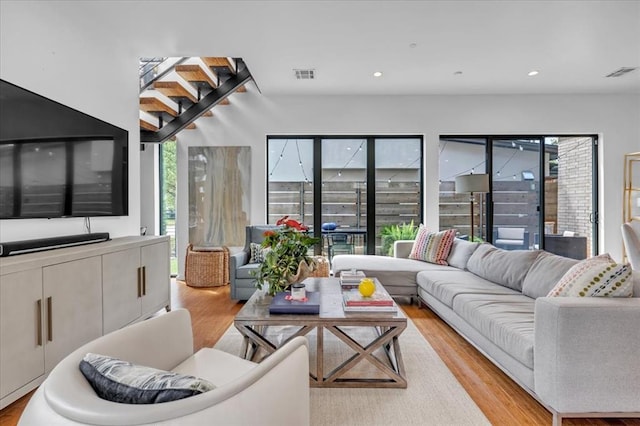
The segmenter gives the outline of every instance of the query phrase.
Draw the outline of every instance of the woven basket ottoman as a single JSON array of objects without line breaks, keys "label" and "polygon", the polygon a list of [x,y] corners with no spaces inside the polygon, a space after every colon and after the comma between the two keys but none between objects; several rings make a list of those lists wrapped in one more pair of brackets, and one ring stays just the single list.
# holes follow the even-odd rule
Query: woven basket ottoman
[{"label": "woven basket ottoman", "polygon": [[191,244],[188,245],[185,263],[185,281],[188,286],[197,287],[209,287],[229,285],[229,251],[227,247],[195,247]]}]

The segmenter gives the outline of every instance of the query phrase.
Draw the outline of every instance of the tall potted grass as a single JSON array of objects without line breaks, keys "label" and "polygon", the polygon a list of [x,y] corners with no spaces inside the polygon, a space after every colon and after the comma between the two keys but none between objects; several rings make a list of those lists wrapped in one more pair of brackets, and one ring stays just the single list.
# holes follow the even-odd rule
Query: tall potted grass
[{"label": "tall potted grass", "polygon": [[389,256],[393,256],[394,242],[398,240],[414,240],[417,234],[418,229],[414,224],[413,219],[409,224],[405,223],[384,226],[380,232],[382,246],[381,250],[381,254]]}]

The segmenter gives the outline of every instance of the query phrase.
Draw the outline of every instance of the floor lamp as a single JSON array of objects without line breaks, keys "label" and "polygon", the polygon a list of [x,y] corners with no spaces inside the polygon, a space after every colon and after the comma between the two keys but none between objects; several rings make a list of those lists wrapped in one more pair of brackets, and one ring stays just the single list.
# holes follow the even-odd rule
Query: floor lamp
[{"label": "floor lamp", "polygon": [[479,192],[484,193],[489,192],[489,174],[470,174],[468,175],[463,175],[455,177],[455,193],[469,193],[471,220],[470,236],[469,241],[473,242],[474,234],[474,193]]}]

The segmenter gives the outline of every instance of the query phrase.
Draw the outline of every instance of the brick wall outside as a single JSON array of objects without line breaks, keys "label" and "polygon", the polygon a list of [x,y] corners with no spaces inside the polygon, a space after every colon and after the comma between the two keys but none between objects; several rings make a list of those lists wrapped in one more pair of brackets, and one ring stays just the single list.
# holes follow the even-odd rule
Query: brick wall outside
[{"label": "brick wall outside", "polygon": [[558,203],[557,232],[572,231],[577,235],[588,237],[587,246],[587,253],[591,253],[591,230],[590,215],[592,211],[592,156],[591,137],[573,137],[571,138],[560,138],[558,145]]}]

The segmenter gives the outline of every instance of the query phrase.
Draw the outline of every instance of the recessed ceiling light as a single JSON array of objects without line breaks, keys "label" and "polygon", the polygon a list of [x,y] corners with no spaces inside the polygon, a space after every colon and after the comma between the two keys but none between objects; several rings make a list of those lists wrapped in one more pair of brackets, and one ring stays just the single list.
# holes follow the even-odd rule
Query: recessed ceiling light
[{"label": "recessed ceiling light", "polygon": [[409,44],[410,49],[411,48],[415,48],[417,47],[417,43],[413,42]]},{"label": "recessed ceiling light", "polygon": [[529,76],[535,76],[539,74],[539,71],[535,70],[533,70],[529,72],[528,75]]},{"label": "recessed ceiling light", "polygon": [[452,74],[457,75],[461,75],[464,73],[461,71],[456,71]]},{"label": "recessed ceiling light", "polygon": [[373,76],[376,77],[380,77],[384,74],[382,73],[383,72],[377,71],[373,73]]}]

